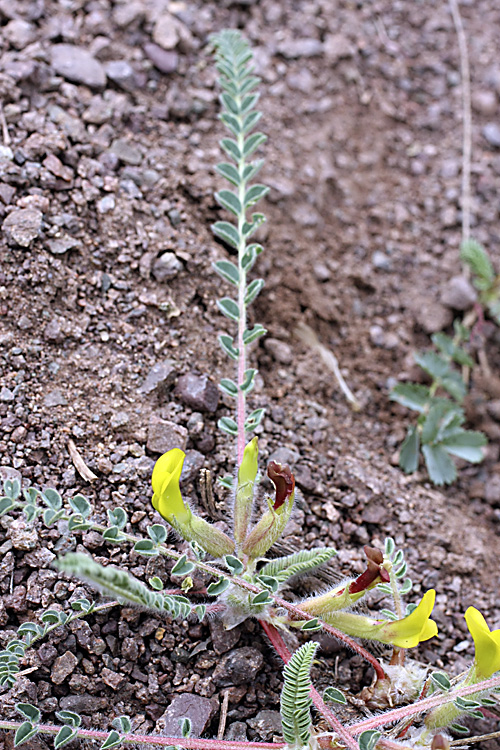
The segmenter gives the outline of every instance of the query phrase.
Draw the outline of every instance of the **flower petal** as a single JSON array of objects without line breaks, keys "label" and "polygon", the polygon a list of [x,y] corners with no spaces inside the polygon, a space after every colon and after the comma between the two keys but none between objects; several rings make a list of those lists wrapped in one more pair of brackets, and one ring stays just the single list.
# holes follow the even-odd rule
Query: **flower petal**
[{"label": "flower petal", "polygon": [[477,675],[483,677],[487,678],[500,669],[500,630],[490,631],[482,614],[475,607],[469,607],[465,614],[467,625],[475,644],[475,662]]},{"label": "flower petal", "polygon": [[435,590],[431,589],[424,594],[419,604],[411,614],[401,620],[395,621],[384,626],[384,635],[390,639],[387,641],[398,647],[405,648],[415,647],[419,643],[435,636],[438,632],[437,626],[435,622],[429,618],[433,608],[436,594]]}]

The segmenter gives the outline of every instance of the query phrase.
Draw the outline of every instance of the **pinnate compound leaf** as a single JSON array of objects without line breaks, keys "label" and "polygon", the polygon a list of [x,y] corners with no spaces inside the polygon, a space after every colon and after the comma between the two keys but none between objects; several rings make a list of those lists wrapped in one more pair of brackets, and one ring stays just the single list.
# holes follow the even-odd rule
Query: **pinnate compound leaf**
[{"label": "pinnate compound leaf", "polygon": [[399,403],[402,405],[419,412],[423,412],[429,401],[429,388],[423,385],[408,383],[402,383],[397,385],[390,391],[390,399]]},{"label": "pinnate compound leaf", "polygon": [[237,168],[232,164],[226,162],[222,162],[216,165],[216,169],[218,173],[234,185],[238,186],[240,182],[240,177]]},{"label": "pinnate compound leaf", "polygon": [[412,473],[417,470],[419,461],[420,439],[418,429],[414,426],[410,426],[406,438],[401,446],[399,458],[399,464],[405,473]]},{"label": "pinnate compound leaf", "polygon": [[495,273],[490,259],[487,253],[481,244],[475,240],[469,239],[462,244],[461,249],[461,258],[470,268],[473,274],[477,277],[474,282],[477,287],[484,290],[490,287],[493,283],[495,277]]},{"label": "pinnate compound leaf", "polygon": [[487,438],[483,433],[475,431],[461,430],[452,435],[444,439],[442,443],[448,453],[473,463],[478,463],[482,461],[484,457],[483,451],[480,449],[487,445]]},{"label": "pinnate compound leaf", "polygon": [[239,216],[242,212],[242,208],[241,203],[238,197],[232,192],[228,190],[222,190],[215,194],[216,199],[221,205],[232,213],[236,216]]},{"label": "pinnate compound leaf", "polygon": [[238,269],[235,264],[230,261],[225,260],[221,260],[214,263],[213,266],[214,269],[223,279],[236,286],[239,284],[239,273]]},{"label": "pinnate compound leaf", "polygon": [[233,299],[225,297],[217,301],[217,305],[223,314],[230,319],[236,322],[239,320],[239,308],[237,303]]},{"label": "pinnate compound leaf", "polygon": [[223,417],[218,420],[218,425],[219,429],[228,434],[232,436],[237,436],[238,432],[238,428],[236,422],[232,418],[228,417]]},{"label": "pinnate compound leaf", "polygon": [[17,730],[14,737],[14,747],[17,747],[31,738],[36,735],[38,731],[38,727],[34,726],[30,721],[24,721],[21,725]]},{"label": "pinnate compound leaf", "polygon": [[422,448],[429,476],[432,482],[437,485],[450,484],[456,479],[456,468],[453,462],[443,446],[439,444],[425,444]]},{"label": "pinnate compound leaf", "polygon": [[311,718],[310,709],[312,702],[310,695],[311,684],[310,673],[311,665],[317,649],[318,644],[310,642],[301,646],[292,656],[284,669],[284,683],[281,695],[280,711],[281,715],[283,736],[288,744],[294,747],[302,747],[308,745],[310,737]]},{"label": "pinnate compound leaf", "polygon": [[281,583],[295,576],[307,573],[319,566],[327,562],[337,554],[335,549],[331,548],[315,548],[308,550],[303,550],[271,561],[264,565],[259,574],[276,578]]}]

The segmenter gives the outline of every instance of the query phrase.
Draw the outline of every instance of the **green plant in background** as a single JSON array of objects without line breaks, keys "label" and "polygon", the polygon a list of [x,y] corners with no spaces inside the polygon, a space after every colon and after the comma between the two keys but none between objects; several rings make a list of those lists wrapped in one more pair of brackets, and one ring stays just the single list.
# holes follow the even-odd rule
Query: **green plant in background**
[{"label": "green plant in background", "polygon": [[390,399],[420,413],[416,423],[410,427],[400,450],[399,464],[406,473],[417,471],[421,449],[430,478],[435,485],[450,484],[456,479],[457,473],[452,455],[476,464],[483,459],[482,447],[487,443],[485,436],[479,432],[464,429],[465,415],[462,404],[467,392],[467,387],[458,366],[474,367],[474,361],[463,347],[463,343],[468,337],[468,331],[456,320],[454,338],[440,332],[431,336],[436,350],[428,350],[414,354],[414,359],[432,381],[430,385],[399,383],[391,390]]},{"label": "green plant in background", "polygon": [[[167,590],[158,575],[143,583],[126,571],[101,564],[86,555],[69,553],[57,561],[59,570],[85,580],[115,601],[97,607],[86,598],[69,602],[71,611],[48,610],[39,614],[39,623],[24,622],[0,655],[0,685],[14,686],[27,651],[53,630],[90,613],[124,602],[181,619],[217,614],[228,629],[250,617],[256,619],[285,663],[281,708],[284,742],[250,743],[192,738],[190,720],[180,717],[178,738],[133,734],[133,720],[125,716],[114,718],[110,732],[82,729],[78,713],[57,711],[58,726],[40,725],[41,711],[27,702],[15,704],[23,722],[0,720],[0,729],[15,729],[14,746],[19,746],[38,733],[53,734],[56,750],[76,738],[98,740],[103,750],[127,743],[211,750],[348,748],[352,750],[389,750],[419,746],[437,750],[449,748],[446,726],[457,727],[456,718],[465,713],[476,715],[500,686],[500,631],[491,631],[475,607],[465,613],[477,651],[470,671],[452,681],[406,658],[407,649],[436,635],[437,627],[431,616],[436,592],[427,590],[418,604],[402,604],[412,587],[403,553],[387,538],[384,551],[365,546],[365,569],[355,578],[347,579],[331,590],[292,604],[283,592],[295,578],[329,562],[337,553],[331,548],[305,549],[270,561],[266,556],[285,529],[295,500],[295,479],[289,467],[271,460],[266,472],[274,487],[258,520],[253,519],[258,486],[258,438],[246,441],[246,434],[258,427],[264,410],[259,409],[246,416],[246,396],[252,389],[256,370],[247,368],[247,346],[266,331],[258,324],[247,330],[246,309],[264,285],[259,278],[247,284],[247,275],[262,248],[246,242],[263,220],[261,213],[247,220],[245,211],[267,192],[263,185],[247,185],[263,163],[246,161],[265,138],[260,132],[249,135],[261,115],[255,111],[257,78],[252,74],[250,48],[238,32],[223,32],[214,38],[221,84],[222,119],[234,137],[220,141],[232,162],[219,163],[218,170],[235,188],[217,193],[218,202],[236,217],[236,223],[216,222],[213,231],[238,253],[238,263],[223,259],[215,264],[216,271],[236,289],[236,299],[228,297],[218,301],[223,314],[238,325],[237,339],[225,334],[220,338],[223,348],[237,364],[237,380],[222,379],[220,388],[236,400],[236,420],[225,416],[219,423],[222,430],[237,439],[236,477],[224,480],[234,497],[232,537],[198,515],[181,493],[180,480],[185,454],[177,448],[158,459],[152,475],[153,507],[190,547],[182,554],[167,547],[168,527],[158,522],[147,527],[147,539],[127,532],[128,514],[121,506],[109,511],[106,525],[95,519],[92,505],[80,494],[65,503],[56,490],[22,489],[18,481],[6,481],[0,503],[0,516],[21,511],[29,524],[65,522],[73,535],[93,529],[112,545],[133,545],[134,552],[145,557],[165,556],[173,562],[170,573],[179,587]],[[446,480],[450,470],[440,452],[467,457],[483,444],[462,428],[463,413],[459,404],[464,394],[464,383],[452,363],[467,364],[459,327],[454,340],[441,334],[434,339],[440,353],[423,353],[418,362],[434,378],[431,387],[402,384],[397,392],[400,403],[417,404],[421,415],[415,431]],[[318,645],[309,641],[290,654],[280,632],[291,627],[305,636],[319,629],[341,640],[375,669],[374,685],[363,694],[367,707],[389,710],[347,726],[327,704],[346,704],[346,696],[335,687],[327,688],[322,698],[312,685],[310,673]],[[352,612],[353,606],[376,589],[388,597],[392,608],[380,610],[377,618]],[[381,662],[350,636],[392,645],[391,663]],[[197,569],[213,578],[204,591],[193,592],[192,572]],[[311,713],[313,702],[328,727],[316,728]],[[420,721],[407,745],[403,739],[416,718]],[[449,394],[449,399],[437,394],[438,389]]]},{"label": "green plant in background", "polygon": [[486,251],[481,244],[474,240],[470,239],[462,243],[461,252],[461,260],[470,268],[473,278],[473,283],[479,293],[479,302],[485,309],[488,315],[500,326],[500,275],[496,274],[491,261]]}]

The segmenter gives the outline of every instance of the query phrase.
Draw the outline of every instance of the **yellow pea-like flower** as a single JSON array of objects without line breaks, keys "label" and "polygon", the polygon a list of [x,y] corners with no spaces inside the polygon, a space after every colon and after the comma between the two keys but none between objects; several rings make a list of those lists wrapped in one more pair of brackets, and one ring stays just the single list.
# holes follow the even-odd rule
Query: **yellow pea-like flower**
[{"label": "yellow pea-like flower", "polygon": [[467,610],[465,614],[466,623],[475,645],[475,669],[477,678],[488,678],[496,672],[500,670],[500,628],[491,632],[482,614],[475,608],[471,606]]},{"label": "yellow pea-like flower", "polygon": [[185,453],[181,449],[175,448],[162,455],[155,464],[152,476],[152,485],[154,494],[152,500],[153,507],[170,523],[175,527],[189,521],[191,516],[191,512],[182,499],[179,483],[185,457]]}]

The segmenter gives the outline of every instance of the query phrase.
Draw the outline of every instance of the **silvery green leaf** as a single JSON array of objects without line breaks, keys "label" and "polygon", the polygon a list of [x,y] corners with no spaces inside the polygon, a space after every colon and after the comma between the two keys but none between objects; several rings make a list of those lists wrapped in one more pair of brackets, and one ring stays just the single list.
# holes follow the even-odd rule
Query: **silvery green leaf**
[{"label": "silvery green leaf", "polygon": [[469,729],[463,725],[460,724],[456,722],[454,722],[450,724],[450,729],[457,733],[457,734],[461,734],[464,735],[469,733]]},{"label": "silvery green leaf", "polygon": [[242,131],[245,136],[253,129],[262,116],[262,112],[251,112],[244,116],[243,120]]},{"label": "silvery green leaf", "polygon": [[225,260],[221,260],[213,263],[213,267],[216,272],[225,280],[237,286],[238,286],[239,282],[239,273],[238,269],[235,264],[230,261]]},{"label": "silvery green leaf", "polygon": [[411,579],[407,578],[403,583],[400,589],[400,593],[401,595],[405,595],[409,593],[412,589],[412,583]]},{"label": "silvery green leaf", "polygon": [[217,301],[217,305],[223,314],[230,319],[237,322],[239,319],[239,308],[237,303],[233,299],[225,297]]},{"label": "silvery green leaf", "polygon": [[273,593],[276,593],[279,587],[279,581],[274,577],[266,575],[258,575],[255,579],[259,582]]},{"label": "silvery green leaf", "polygon": [[220,221],[212,225],[212,229],[213,233],[231,246],[238,249],[240,240],[240,236],[236,227],[228,222]]},{"label": "silvery green leaf", "polygon": [[243,96],[249,92],[258,85],[261,81],[260,77],[248,75],[250,76],[246,76],[242,83],[239,86],[239,95]]},{"label": "silvery green leaf", "polygon": [[255,279],[247,286],[247,292],[245,296],[244,302],[247,306],[253,302],[263,288],[265,283],[263,279]]},{"label": "silvery green leaf", "polygon": [[153,541],[147,539],[143,539],[135,543],[134,547],[134,551],[144,556],[155,556],[159,554],[158,550],[156,549]]},{"label": "silvery green leaf", "polygon": [[444,692],[448,692],[451,688],[451,683],[447,675],[443,673],[439,672],[433,672],[430,676],[432,683],[440,690]]},{"label": "silvery green leaf", "polygon": [[162,544],[166,541],[168,534],[167,528],[162,524],[153,524],[147,528],[148,534],[152,540],[156,544]]},{"label": "silvery green leaf", "polygon": [[260,132],[258,132],[249,136],[245,141],[243,150],[243,154],[246,159],[262,144],[267,140],[267,136]]},{"label": "silvery green leaf", "polygon": [[186,575],[193,571],[195,566],[192,562],[187,560],[187,555],[183,554],[176,563],[172,569],[171,574],[174,575]]},{"label": "silvery green leaf", "polygon": [[232,164],[226,162],[222,162],[216,165],[216,169],[218,173],[234,185],[237,186],[240,184],[241,179],[237,168]]},{"label": "silvery green leaf", "polygon": [[40,720],[41,714],[40,710],[36,707],[29,703],[17,703],[15,706],[16,711],[22,715],[26,719],[34,723],[38,723]]},{"label": "silvery green leaf", "polygon": [[360,750],[375,750],[377,743],[381,736],[380,732],[376,730],[366,730],[360,734],[358,739],[359,745]]},{"label": "silvery green leaf", "polygon": [[34,727],[31,722],[25,720],[17,730],[14,737],[14,747],[18,747],[20,745],[24,742],[36,735],[38,731],[38,727]]},{"label": "silvery green leaf", "polygon": [[148,581],[151,587],[155,590],[161,591],[164,587],[163,583],[159,577],[158,576],[154,576],[150,578],[149,577]]},{"label": "silvery green leaf", "polygon": [[263,165],[265,160],[259,159],[246,165],[243,171],[243,180],[245,183],[249,181],[254,178]]},{"label": "silvery green leaf", "polygon": [[60,623],[60,612],[55,610],[47,610],[41,615],[41,619],[43,623],[50,624]]},{"label": "silvery green leaf", "polygon": [[3,484],[4,492],[5,496],[14,501],[18,498],[20,494],[21,486],[20,481],[16,478],[12,479],[6,479]]},{"label": "silvery green leaf", "polygon": [[237,385],[231,379],[222,378],[219,384],[220,389],[225,393],[233,398],[237,398],[238,394],[238,389]]},{"label": "silvery green leaf", "polygon": [[306,622],[301,626],[301,631],[311,632],[315,632],[321,630],[322,626],[317,617],[312,619]]},{"label": "silvery green leaf", "polygon": [[79,727],[82,721],[80,715],[74,712],[67,710],[63,710],[55,712],[56,717],[65,723],[69,723],[72,727]]},{"label": "silvery green leaf", "polygon": [[54,739],[54,746],[55,750],[57,750],[72,741],[78,734],[78,729],[67,725],[62,726]]},{"label": "silvery green leaf", "polygon": [[260,213],[252,213],[252,222],[245,222],[242,228],[242,232],[245,238],[250,237],[265,221],[265,216]]},{"label": "silvery green leaf", "polygon": [[248,271],[252,268],[258,255],[263,251],[263,247],[257,243],[252,243],[247,247],[246,251],[243,256],[241,264],[244,271]]},{"label": "silvery green leaf", "polygon": [[101,746],[99,750],[109,750],[114,747],[118,745],[122,742],[120,734],[116,730],[112,730],[109,734],[106,739]]},{"label": "silvery green leaf", "polygon": [[484,454],[481,448],[487,445],[487,440],[485,435],[480,432],[465,430],[460,430],[450,437],[443,439],[442,444],[445,448],[447,452],[472,463],[478,463],[483,460]]},{"label": "silvery green leaf", "polygon": [[0,516],[8,512],[13,508],[15,507],[14,502],[8,497],[4,497],[0,499]]},{"label": "silvery green leaf", "polygon": [[110,723],[113,727],[124,734],[130,733],[132,727],[131,722],[129,717],[125,715],[117,717]]},{"label": "silvery green leaf", "polygon": [[110,542],[120,544],[126,539],[117,526],[111,526],[102,533],[103,539]]},{"label": "silvery green leaf", "polygon": [[256,203],[264,196],[269,192],[269,187],[265,186],[261,184],[255,184],[250,187],[245,193],[245,197],[244,202],[245,207],[250,207]]},{"label": "silvery green leaf", "polygon": [[69,503],[72,509],[84,519],[86,519],[90,515],[91,511],[91,506],[88,500],[83,496],[78,494],[69,500]]},{"label": "silvery green leaf", "polygon": [[268,591],[262,591],[252,597],[251,602],[252,605],[263,605],[267,604],[272,603],[273,599],[269,597]]},{"label": "silvery green leaf", "polygon": [[184,717],[179,720],[181,735],[184,738],[189,738],[191,734],[192,729],[192,725],[191,721],[188,717]]},{"label": "silvery green leaf", "polygon": [[396,385],[391,391],[389,395],[390,399],[419,412],[423,412],[429,403],[429,389],[427,386],[410,383],[402,383]]},{"label": "silvery green leaf", "polygon": [[48,488],[41,493],[42,499],[48,507],[55,511],[59,510],[62,506],[62,499],[59,493],[54,489],[52,488]]},{"label": "silvery green leaf", "polygon": [[400,449],[399,464],[405,473],[412,473],[416,471],[418,467],[419,461],[420,437],[416,426],[410,426],[406,437]]},{"label": "silvery green leaf", "polygon": [[255,410],[250,414],[245,422],[245,429],[248,431],[254,430],[260,423],[265,413],[265,408],[261,408]]},{"label": "silvery green leaf", "polygon": [[489,257],[483,246],[475,240],[469,239],[462,244],[461,249],[461,259],[469,265],[474,275],[482,282],[480,288],[487,288],[492,285],[495,278],[495,272],[493,266]]},{"label": "silvery green leaf", "polygon": [[37,498],[41,493],[36,488],[30,487],[23,490],[23,495],[27,503],[36,504]]},{"label": "silvery green leaf", "polygon": [[48,508],[43,511],[43,520],[46,526],[52,525],[64,515],[64,511],[63,509],[56,511],[50,508]]},{"label": "silvery green leaf", "polygon": [[237,558],[232,555],[226,555],[224,558],[226,564],[228,568],[233,575],[238,575],[242,573],[244,569],[243,563]]},{"label": "silvery green leaf", "polygon": [[237,103],[228,93],[223,93],[220,98],[225,108],[231,113],[235,115],[239,115],[239,108]]},{"label": "silvery green leaf", "polygon": [[250,392],[254,386],[255,382],[255,377],[257,370],[253,368],[245,370],[243,383],[240,386],[240,390],[246,393]]},{"label": "silvery green leaf", "polygon": [[206,611],[206,605],[202,604],[201,604],[194,606],[194,610],[198,618],[199,622],[202,622],[204,618]]},{"label": "silvery green leaf", "polygon": [[236,138],[241,132],[241,126],[239,121],[237,117],[230,113],[226,112],[219,115],[220,119],[232,133]]},{"label": "silvery green leaf", "polygon": [[88,612],[93,608],[94,604],[86,598],[81,598],[71,602],[71,606],[75,611],[79,611]]},{"label": "silvery green leaf", "polygon": [[249,344],[254,341],[261,336],[266,334],[267,330],[262,326],[260,324],[256,324],[252,329],[246,330],[243,336],[243,341],[245,345]]},{"label": "silvery green leaf", "polygon": [[323,699],[328,702],[332,702],[346,705],[346,698],[343,692],[336,688],[332,687],[325,688],[323,695]]},{"label": "silvery green leaf", "polygon": [[237,436],[238,432],[237,424],[232,418],[228,417],[223,417],[218,420],[218,425],[219,429],[228,434],[232,436]]},{"label": "silvery green leaf", "polygon": [[387,620],[394,621],[398,619],[396,614],[390,610],[386,609],[387,608],[383,608],[380,610],[380,614],[384,616]]},{"label": "silvery green leaf", "polygon": [[128,520],[127,512],[121,507],[116,507],[115,509],[107,511],[108,519],[110,525],[115,526],[120,530],[124,528]]},{"label": "silvery green leaf", "polygon": [[384,546],[385,556],[391,558],[395,550],[395,542],[393,538],[391,537],[386,537],[384,544]]},{"label": "silvery green leaf", "polygon": [[215,194],[217,201],[225,208],[235,215],[235,216],[239,216],[242,212],[242,207],[241,203],[239,199],[234,193],[229,190],[222,190]]},{"label": "silvery green leaf", "polygon": [[218,482],[224,487],[230,490],[234,490],[234,477],[231,475],[226,475],[226,476],[218,478]]},{"label": "silvery green leaf", "polygon": [[210,584],[207,588],[208,595],[212,596],[216,596],[222,593],[226,590],[230,583],[228,579],[223,576],[221,576],[219,580]]},{"label": "silvery green leaf", "polygon": [[244,115],[250,112],[255,106],[260,98],[260,94],[256,91],[255,93],[244,96],[241,105],[239,109],[240,114]]},{"label": "silvery green leaf", "polygon": [[234,159],[238,163],[242,157],[242,155],[237,143],[233,139],[225,138],[220,141],[220,145],[229,157]]},{"label": "silvery green leaf", "polygon": [[77,529],[82,530],[86,530],[92,527],[92,522],[85,522],[82,517],[78,514],[79,515],[72,515],[69,519],[68,523],[68,527],[69,531],[75,530]]},{"label": "silvery green leaf", "polygon": [[224,351],[234,360],[237,360],[239,355],[239,350],[234,346],[233,341],[233,337],[222,333],[219,337],[219,342]]},{"label": "silvery green leaf", "polygon": [[35,505],[27,504],[23,507],[23,512],[26,518],[26,521],[29,523],[35,519],[37,515],[37,508]]}]

